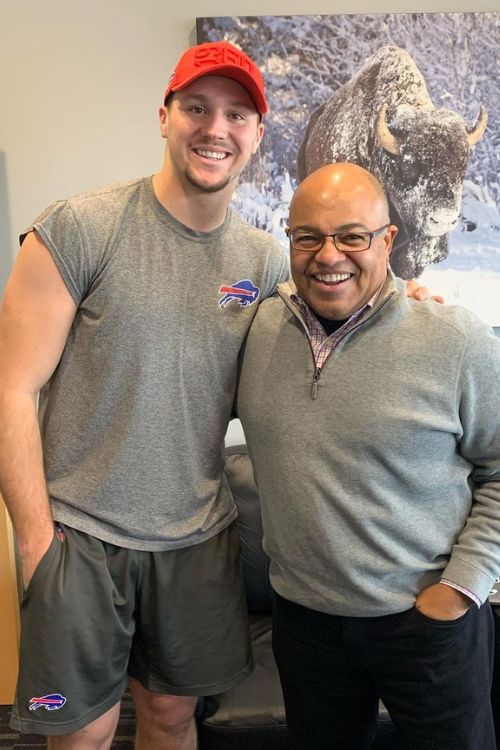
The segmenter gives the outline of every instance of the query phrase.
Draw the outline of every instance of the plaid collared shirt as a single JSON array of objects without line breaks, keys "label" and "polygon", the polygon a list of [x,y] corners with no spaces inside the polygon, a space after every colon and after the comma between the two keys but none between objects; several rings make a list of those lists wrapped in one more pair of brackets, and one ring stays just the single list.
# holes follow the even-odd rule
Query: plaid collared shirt
[{"label": "plaid collared shirt", "polygon": [[293,303],[301,313],[307,328],[315,359],[316,368],[321,369],[334,349],[346,334],[352,329],[368,310],[372,309],[380,293],[382,287],[380,287],[365,305],[353,313],[340,328],[328,336],[323,327],[307,303],[298,294],[293,294],[289,297]]}]

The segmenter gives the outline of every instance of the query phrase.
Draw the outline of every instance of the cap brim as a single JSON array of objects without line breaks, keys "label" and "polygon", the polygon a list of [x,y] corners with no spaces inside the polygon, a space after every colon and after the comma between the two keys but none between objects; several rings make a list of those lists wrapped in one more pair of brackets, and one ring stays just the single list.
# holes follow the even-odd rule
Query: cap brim
[{"label": "cap brim", "polygon": [[265,97],[252,76],[240,67],[219,64],[212,66],[205,66],[202,70],[183,80],[180,84],[167,88],[165,95],[166,99],[170,94],[181,90],[199,78],[210,75],[214,76],[219,75],[223,77],[227,77],[241,84],[247,90],[253,101],[258,112],[264,116],[269,110]]}]

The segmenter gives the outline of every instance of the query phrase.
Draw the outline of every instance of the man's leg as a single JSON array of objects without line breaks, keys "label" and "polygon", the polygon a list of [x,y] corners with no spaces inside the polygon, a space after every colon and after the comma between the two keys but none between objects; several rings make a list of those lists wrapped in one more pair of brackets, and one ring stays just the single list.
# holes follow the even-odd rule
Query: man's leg
[{"label": "man's leg", "polygon": [[492,608],[496,636],[495,641],[494,669],[493,676],[493,682],[491,696],[493,714],[498,747],[500,747],[500,605],[495,604]]},{"label": "man's leg", "polygon": [[279,671],[283,690],[291,750],[328,750],[335,748],[341,750],[368,750],[371,746],[375,733],[378,708],[378,698],[369,680],[360,670],[354,654],[349,653],[344,637],[345,624],[348,618],[337,617],[308,609],[276,596],[273,629],[273,648]]},{"label": "man's leg", "polygon": [[194,714],[198,698],[189,696],[173,696],[150,692],[143,687],[137,680],[130,679],[130,687],[136,708],[137,724],[135,750],[197,750],[197,735]]},{"label": "man's leg", "polygon": [[127,668],[134,629],[134,581],[136,565],[129,565],[129,558],[135,552],[114,547],[76,530],[60,525],[49,549],[37,568],[24,595],[21,608],[21,648],[19,677],[11,723],[17,731],[44,735],[49,738],[49,748],[77,748],[81,750],[98,750],[109,747],[119,712],[119,703],[128,682]]},{"label": "man's leg", "polygon": [[48,750],[109,750],[111,745],[120,714],[120,703],[119,702],[103,715],[81,730],[68,735],[63,735],[55,737],[49,737],[47,745]]},{"label": "man's leg", "polygon": [[374,679],[406,750],[496,750],[490,699],[493,645],[492,615],[490,606],[487,602],[479,611],[475,605],[462,617],[455,621],[436,621],[427,617],[414,608],[394,616],[392,631],[387,631],[383,640],[373,638],[374,628],[369,626],[371,642],[371,655]]},{"label": "man's leg", "polygon": [[185,548],[142,554],[141,578],[136,611],[136,628],[128,667],[129,681],[137,713],[137,750],[194,750],[196,746],[196,730],[194,714],[198,696],[207,696],[222,692],[241,681],[249,674],[252,664],[247,614],[239,560],[239,539],[237,527],[234,522],[230,527],[202,543]]}]

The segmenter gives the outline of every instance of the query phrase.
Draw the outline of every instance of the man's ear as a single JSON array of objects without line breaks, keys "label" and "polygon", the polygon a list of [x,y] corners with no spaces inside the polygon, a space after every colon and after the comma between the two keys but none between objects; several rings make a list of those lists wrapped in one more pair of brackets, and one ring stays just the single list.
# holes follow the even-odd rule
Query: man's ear
[{"label": "man's ear", "polygon": [[159,108],[159,112],[160,130],[162,138],[166,139],[167,137],[169,116],[168,107],[164,106]]},{"label": "man's ear", "polygon": [[265,131],[265,126],[263,122],[260,122],[258,126],[256,135],[252,149],[252,156],[256,153],[259,147]]},{"label": "man's ear", "polygon": [[386,245],[387,257],[389,259],[390,254],[392,251],[394,241],[397,234],[398,230],[397,226],[390,224],[385,235],[385,241]]}]

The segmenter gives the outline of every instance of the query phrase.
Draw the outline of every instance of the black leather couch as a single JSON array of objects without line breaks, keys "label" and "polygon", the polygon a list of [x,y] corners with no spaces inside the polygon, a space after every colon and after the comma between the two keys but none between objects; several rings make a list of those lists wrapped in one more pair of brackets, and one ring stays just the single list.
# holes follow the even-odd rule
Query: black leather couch
[{"label": "black leather couch", "polygon": [[[200,711],[198,723],[200,750],[281,750],[286,747],[287,731],[280,683],[271,647],[271,601],[268,577],[268,562],[261,545],[262,530],[259,499],[253,476],[253,472],[245,445],[227,449],[226,476],[232,491],[239,513],[238,521],[241,541],[241,556],[247,596],[255,664],[255,669],[249,677],[237,686],[221,694],[205,699]],[[375,743],[372,750],[400,750],[393,726],[385,709],[381,704]]]}]

